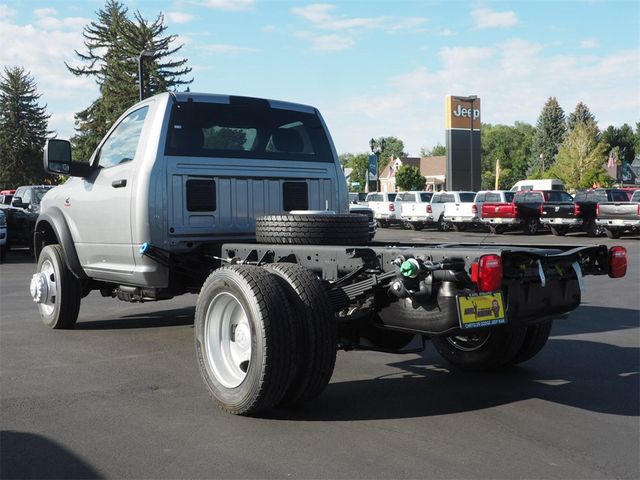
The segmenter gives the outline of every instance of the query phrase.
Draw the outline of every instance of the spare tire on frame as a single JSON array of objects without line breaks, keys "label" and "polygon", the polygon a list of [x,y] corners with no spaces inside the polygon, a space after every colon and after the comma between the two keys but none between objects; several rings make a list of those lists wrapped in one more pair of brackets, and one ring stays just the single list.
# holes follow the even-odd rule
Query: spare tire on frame
[{"label": "spare tire on frame", "polygon": [[369,238],[369,225],[367,216],[356,214],[313,214],[294,214],[268,215],[257,217],[256,222],[256,239],[259,243],[309,245],[365,245]]}]

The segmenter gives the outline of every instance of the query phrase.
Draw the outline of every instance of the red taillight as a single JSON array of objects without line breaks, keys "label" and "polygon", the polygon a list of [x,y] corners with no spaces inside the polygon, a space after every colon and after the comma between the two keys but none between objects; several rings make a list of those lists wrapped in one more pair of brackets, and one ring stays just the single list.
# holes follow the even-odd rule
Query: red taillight
[{"label": "red taillight", "polygon": [[392,203],[390,203],[388,207],[390,212],[394,212],[395,210],[395,205]]},{"label": "red taillight", "polygon": [[640,217],[640,204],[639,202],[637,209],[637,213]]},{"label": "red taillight", "polygon": [[428,213],[432,213],[432,207],[429,203],[426,207],[426,212]]},{"label": "red taillight", "polygon": [[539,211],[540,214],[544,214],[544,204],[540,204]]},{"label": "red taillight", "polygon": [[580,205],[576,203],[575,205],[574,203],[574,216],[577,217],[581,215],[581,209]]},{"label": "red taillight", "polygon": [[472,264],[471,278],[474,283],[476,283],[480,292],[488,292],[500,289],[502,282],[503,273],[501,256],[492,254],[490,255],[485,255],[480,257],[479,261]]},{"label": "red taillight", "polygon": [[475,216],[476,215],[478,211],[477,206],[478,205],[474,204],[472,206],[472,212]]},{"label": "red taillight", "polygon": [[609,276],[612,278],[617,278],[624,277],[626,273],[627,265],[627,252],[625,248],[621,246],[613,246],[609,251]]}]

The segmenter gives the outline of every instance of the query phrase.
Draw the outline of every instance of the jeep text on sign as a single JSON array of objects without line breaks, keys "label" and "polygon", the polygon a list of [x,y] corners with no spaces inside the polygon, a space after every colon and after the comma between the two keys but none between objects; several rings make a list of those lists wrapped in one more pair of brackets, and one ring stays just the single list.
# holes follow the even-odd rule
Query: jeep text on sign
[{"label": "jeep text on sign", "polygon": [[478,131],[481,127],[481,120],[480,116],[481,112],[480,102],[480,98],[476,98],[473,102],[473,112],[470,101],[462,101],[463,96],[447,95],[445,99],[445,117],[446,129],[464,129],[469,130],[471,126],[471,116],[473,115],[473,129]]}]

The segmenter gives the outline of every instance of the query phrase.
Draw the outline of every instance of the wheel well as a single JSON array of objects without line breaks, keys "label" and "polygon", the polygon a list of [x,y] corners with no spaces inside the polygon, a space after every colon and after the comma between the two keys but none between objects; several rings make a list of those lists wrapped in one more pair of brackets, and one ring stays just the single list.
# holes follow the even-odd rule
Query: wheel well
[{"label": "wheel well", "polygon": [[36,230],[36,233],[34,241],[35,243],[35,254],[37,259],[43,247],[52,244],[59,244],[60,242],[53,227],[48,221],[43,221],[38,223]]}]

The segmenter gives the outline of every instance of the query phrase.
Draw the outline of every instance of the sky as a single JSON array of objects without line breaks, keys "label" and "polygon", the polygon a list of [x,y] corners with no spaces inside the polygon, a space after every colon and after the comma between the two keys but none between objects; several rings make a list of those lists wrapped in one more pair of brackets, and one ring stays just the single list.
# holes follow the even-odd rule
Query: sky
[{"label": "sky", "polygon": [[[330,130],[338,153],[367,153],[370,137],[393,136],[403,140],[406,152],[414,157],[438,144],[445,144],[444,100],[446,95],[477,95],[482,100],[482,123],[513,125],[517,120],[535,125],[546,100],[554,95],[568,116],[580,101],[587,105],[602,128],[640,122],[640,2],[636,0],[469,1],[455,0],[337,0],[329,2],[266,0],[121,0],[132,15],[136,10],[149,20],[163,13],[168,34],[177,35],[176,43],[183,45],[176,58],[187,58],[192,69],[190,91],[260,97],[313,105],[320,110]],[[74,135],[74,113],[86,108],[99,94],[93,79],[74,77],[64,64],[82,65],[74,51],[82,51],[82,32],[106,2],[94,0],[0,0],[0,67],[21,66],[32,75],[51,116],[49,127],[62,139]]]}]

